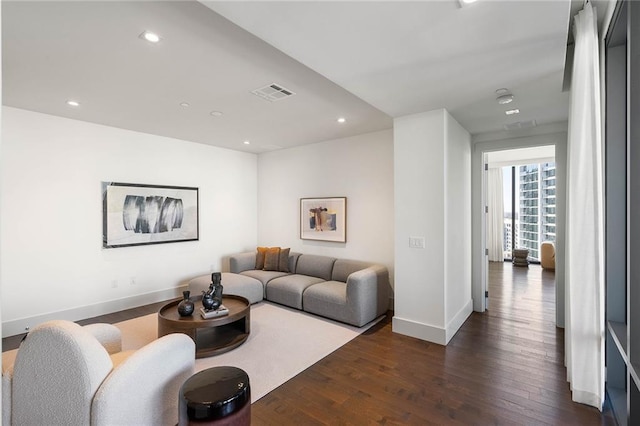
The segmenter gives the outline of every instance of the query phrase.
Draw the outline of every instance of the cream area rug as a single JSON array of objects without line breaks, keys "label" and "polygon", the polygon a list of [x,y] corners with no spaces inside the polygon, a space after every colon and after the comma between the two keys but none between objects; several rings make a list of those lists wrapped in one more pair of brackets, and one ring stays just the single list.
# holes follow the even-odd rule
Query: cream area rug
[{"label": "cream area rug", "polygon": [[[242,369],[248,374],[250,381],[252,402],[254,402],[351,340],[379,321],[382,317],[361,328],[350,326],[292,309],[266,302],[251,305],[251,325],[250,334],[246,342],[234,350],[208,358],[196,359],[196,372],[215,366],[234,366]],[[157,313],[114,324],[122,330],[123,350],[136,349],[141,347],[157,338]]]}]

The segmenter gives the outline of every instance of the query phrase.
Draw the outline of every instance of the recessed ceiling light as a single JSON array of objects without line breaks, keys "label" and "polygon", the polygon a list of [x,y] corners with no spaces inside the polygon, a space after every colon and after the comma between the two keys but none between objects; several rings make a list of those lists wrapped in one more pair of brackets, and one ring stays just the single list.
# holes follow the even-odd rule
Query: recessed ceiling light
[{"label": "recessed ceiling light", "polygon": [[67,100],[66,103],[68,106],[77,107],[81,104],[80,103],[76,101],[72,100]]},{"label": "recessed ceiling light", "polygon": [[460,7],[464,7],[476,2],[478,0],[458,0]]},{"label": "recessed ceiling light", "polygon": [[223,115],[223,113],[219,111],[212,111],[211,110],[210,115],[218,117]]},{"label": "recessed ceiling light", "polygon": [[513,109],[505,111],[506,116],[507,115],[511,115],[520,113],[520,110],[518,109]]},{"label": "recessed ceiling light", "polygon": [[337,119],[337,122],[340,123],[345,123],[346,121],[347,120],[343,117],[341,117]]},{"label": "recessed ceiling light", "polygon": [[143,31],[145,32],[141,33],[139,37],[151,43],[158,43],[161,39],[159,35],[150,31]]},{"label": "recessed ceiling light", "polygon": [[185,108],[190,106],[190,104],[186,102],[184,102],[180,103],[181,108],[182,107],[186,107]]},{"label": "recessed ceiling light", "polygon": [[245,145],[250,145],[250,141],[246,140],[243,142]]},{"label": "recessed ceiling light", "polygon": [[512,102],[514,98],[512,94],[506,94],[497,97],[496,100],[498,103],[498,104],[502,105],[507,104]]}]

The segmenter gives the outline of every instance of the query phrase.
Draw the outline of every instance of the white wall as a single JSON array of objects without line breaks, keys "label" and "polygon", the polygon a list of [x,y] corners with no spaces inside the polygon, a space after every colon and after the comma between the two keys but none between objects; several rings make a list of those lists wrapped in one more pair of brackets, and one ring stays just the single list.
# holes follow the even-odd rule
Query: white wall
[{"label": "white wall", "polygon": [[[396,285],[395,300],[395,317],[441,329],[444,327],[444,311],[445,307],[444,288],[445,241],[444,218],[445,210],[442,206],[444,201],[444,109],[402,117],[394,119],[395,198],[396,211],[395,216],[395,281]],[[425,237],[425,249],[418,249],[409,247],[409,237]]]},{"label": "white wall", "polygon": [[473,147],[472,160],[472,185],[473,197],[472,202],[473,220],[472,261],[473,267],[472,271],[474,310],[484,312],[483,276],[486,280],[486,263],[484,257],[484,249],[486,245],[482,231],[483,206],[482,193],[482,181],[483,153],[510,149],[549,145],[555,145],[556,179],[556,266],[555,274],[556,282],[556,326],[564,327],[564,250],[566,178],[566,162],[567,122],[554,124],[535,129],[541,134],[531,134],[532,129],[518,137],[507,137],[503,134],[485,135],[478,137]]},{"label": "white wall", "polygon": [[[455,333],[470,313],[471,289],[471,225],[472,221],[471,212],[471,145],[469,133],[447,113],[445,117],[446,123],[446,134],[445,138],[447,167],[445,181],[446,192],[445,201],[446,212],[445,217],[446,228],[445,249],[446,255],[445,322],[447,333]],[[447,336],[447,341],[454,335]]]},{"label": "white wall", "polygon": [[[391,129],[357,136],[261,154],[258,159],[258,244],[266,246],[288,247],[297,252],[376,262],[388,267],[393,278],[393,219],[394,215],[393,194],[393,137]],[[342,243],[301,240],[299,226],[300,198],[332,197],[347,196],[347,243]]]},{"label": "white wall", "polygon": [[[0,279],[2,295],[3,335],[21,333],[25,327],[53,317],[75,320],[170,298],[193,276],[220,269],[223,256],[255,246],[257,239],[257,159],[255,155],[26,111],[4,107],[2,135],[3,149],[1,174]],[[102,219],[101,181],[155,184],[199,187],[200,241],[110,249],[101,248]]]},{"label": "white wall", "polygon": [[[395,313],[393,321],[393,331],[445,345],[471,312],[470,248],[471,232],[470,202],[471,198],[469,169],[470,161],[470,136],[444,109],[401,117],[394,120],[395,242]],[[410,238],[424,238],[424,248],[409,247]]]}]

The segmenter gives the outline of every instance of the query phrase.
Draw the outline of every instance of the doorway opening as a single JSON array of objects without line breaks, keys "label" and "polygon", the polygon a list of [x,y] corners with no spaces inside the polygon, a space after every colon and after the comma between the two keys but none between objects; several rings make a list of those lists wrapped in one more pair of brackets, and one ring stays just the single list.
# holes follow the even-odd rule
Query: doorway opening
[{"label": "doorway opening", "polygon": [[486,157],[486,215],[487,279],[486,308],[504,309],[511,303],[523,303],[521,299],[541,298],[547,300],[553,296],[552,306],[555,316],[555,292],[554,285],[556,226],[556,184],[555,145],[489,152]]}]

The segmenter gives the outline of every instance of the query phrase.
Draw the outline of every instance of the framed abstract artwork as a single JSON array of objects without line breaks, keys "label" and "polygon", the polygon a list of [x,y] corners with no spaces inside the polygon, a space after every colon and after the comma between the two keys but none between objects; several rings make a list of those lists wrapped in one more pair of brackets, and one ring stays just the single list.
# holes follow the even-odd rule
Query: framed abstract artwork
[{"label": "framed abstract artwork", "polygon": [[304,198],[300,199],[300,239],[338,242],[346,243],[346,197],[334,197],[330,198]]},{"label": "framed abstract artwork", "polygon": [[194,241],[199,239],[198,197],[198,188],[173,186],[165,186],[109,182],[102,182],[103,220],[103,248],[112,248],[164,243]]}]

